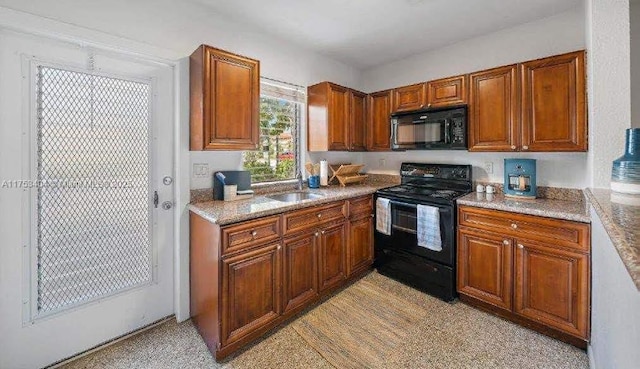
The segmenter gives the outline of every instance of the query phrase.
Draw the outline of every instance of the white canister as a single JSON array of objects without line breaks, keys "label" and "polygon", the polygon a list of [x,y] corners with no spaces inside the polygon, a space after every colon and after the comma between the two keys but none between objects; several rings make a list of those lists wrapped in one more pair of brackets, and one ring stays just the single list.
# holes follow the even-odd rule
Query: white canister
[{"label": "white canister", "polygon": [[324,159],[320,161],[320,185],[323,186],[327,186],[328,184],[328,164],[327,160]]},{"label": "white canister", "polygon": [[237,195],[237,185],[225,185],[224,188],[224,198],[223,196],[224,201],[234,201]]}]

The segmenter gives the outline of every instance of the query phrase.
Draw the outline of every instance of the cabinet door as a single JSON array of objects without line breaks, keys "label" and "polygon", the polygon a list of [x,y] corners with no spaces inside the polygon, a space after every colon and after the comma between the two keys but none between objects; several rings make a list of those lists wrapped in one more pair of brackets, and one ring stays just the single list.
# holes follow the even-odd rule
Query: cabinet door
[{"label": "cabinet door", "polygon": [[236,341],[256,330],[270,323],[280,315],[281,309],[281,303],[279,287],[281,282],[280,244],[273,244],[266,247],[227,258],[222,258],[222,315],[221,322],[222,342],[223,346]]},{"label": "cabinet door", "polygon": [[503,309],[511,311],[512,305],[512,286],[513,282],[512,267],[513,248],[511,239],[496,234],[465,229],[460,229],[458,235],[458,292],[481,300]]},{"label": "cabinet door", "polygon": [[390,118],[391,110],[391,91],[389,90],[369,94],[367,105],[367,151],[391,151],[391,140],[390,142],[391,130]]},{"label": "cabinet door", "polygon": [[306,304],[318,296],[318,261],[319,231],[315,231],[288,238],[284,240],[284,274],[283,281],[284,315],[296,308]]},{"label": "cabinet door", "polygon": [[[197,108],[192,113],[192,139],[192,150],[256,150],[259,136],[259,61],[247,58],[210,47],[204,47],[204,65],[199,68],[205,68],[202,74],[194,70],[195,78],[200,75],[203,80],[199,85],[203,88],[200,92],[191,92],[192,108]],[[202,106],[203,116],[199,117],[202,122],[203,135],[199,135],[194,130],[194,118],[198,119],[198,106]],[[194,147],[194,141],[199,136],[203,143],[200,147]],[[197,68],[192,63],[192,68]]]},{"label": "cabinet door", "polygon": [[340,284],[346,277],[346,223],[341,223],[322,228],[320,237],[321,241],[320,246],[319,264],[320,268],[320,292]]},{"label": "cabinet door", "polygon": [[366,149],[365,135],[366,103],[366,94],[356,91],[350,90],[350,108],[349,147],[350,151],[365,151]]},{"label": "cabinet door", "polygon": [[368,214],[367,214],[359,219],[353,220],[349,223],[349,228],[347,264],[347,272],[348,276],[367,268],[373,263],[373,218]]},{"label": "cabinet door", "polygon": [[421,84],[416,84],[393,89],[393,112],[407,111],[420,109],[426,106],[426,83],[419,83]]},{"label": "cabinet door", "polygon": [[516,66],[514,65],[470,74],[469,117],[469,151],[515,151],[518,147],[518,111]]},{"label": "cabinet door", "polygon": [[522,86],[522,151],[587,151],[587,144],[586,99],[584,61],[584,51],[576,52],[523,63],[520,67]]},{"label": "cabinet door", "polygon": [[467,93],[468,75],[464,75],[427,82],[427,106],[431,108],[462,104],[467,103]]},{"label": "cabinet door", "polygon": [[328,123],[328,128],[329,150],[346,151],[349,149],[349,122],[350,118],[349,101],[349,90],[341,86],[329,84],[328,99]]},{"label": "cabinet door", "polygon": [[515,268],[516,272],[515,295],[515,313],[581,338],[588,339],[589,311],[589,255],[561,249],[549,245],[533,243],[529,241],[518,240]]}]

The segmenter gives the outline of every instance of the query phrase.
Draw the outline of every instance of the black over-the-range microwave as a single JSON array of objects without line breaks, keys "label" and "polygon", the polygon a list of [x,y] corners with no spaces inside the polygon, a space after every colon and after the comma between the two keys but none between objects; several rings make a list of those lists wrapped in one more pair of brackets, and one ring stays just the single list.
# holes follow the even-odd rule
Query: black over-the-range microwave
[{"label": "black over-the-range microwave", "polygon": [[391,144],[393,150],[429,150],[433,149],[454,150],[467,150],[467,106],[462,106],[397,113],[391,114]]}]

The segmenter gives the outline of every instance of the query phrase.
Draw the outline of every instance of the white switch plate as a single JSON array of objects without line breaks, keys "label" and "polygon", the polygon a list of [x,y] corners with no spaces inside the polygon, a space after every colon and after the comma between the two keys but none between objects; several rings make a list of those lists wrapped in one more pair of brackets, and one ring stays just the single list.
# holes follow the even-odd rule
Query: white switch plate
[{"label": "white switch plate", "polygon": [[202,178],[207,177],[209,174],[209,165],[206,163],[194,163],[193,166],[193,177]]},{"label": "white switch plate", "polygon": [[489,174],[493,174],[493,162],[488,161],[484,163],[484,168],[488,175]]}]

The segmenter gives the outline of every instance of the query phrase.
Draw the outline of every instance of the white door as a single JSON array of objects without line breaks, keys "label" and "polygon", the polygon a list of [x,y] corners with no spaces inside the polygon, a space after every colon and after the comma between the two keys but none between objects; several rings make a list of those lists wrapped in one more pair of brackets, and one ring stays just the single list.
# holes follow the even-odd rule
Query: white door
[{"label": "white door", "polygon": [[0,368],[36,368],[54,363],[173,314],[173,183],[173,67],[166,64],[140,59],[110,51],[3,30],[0,34],[0,254]]}]

